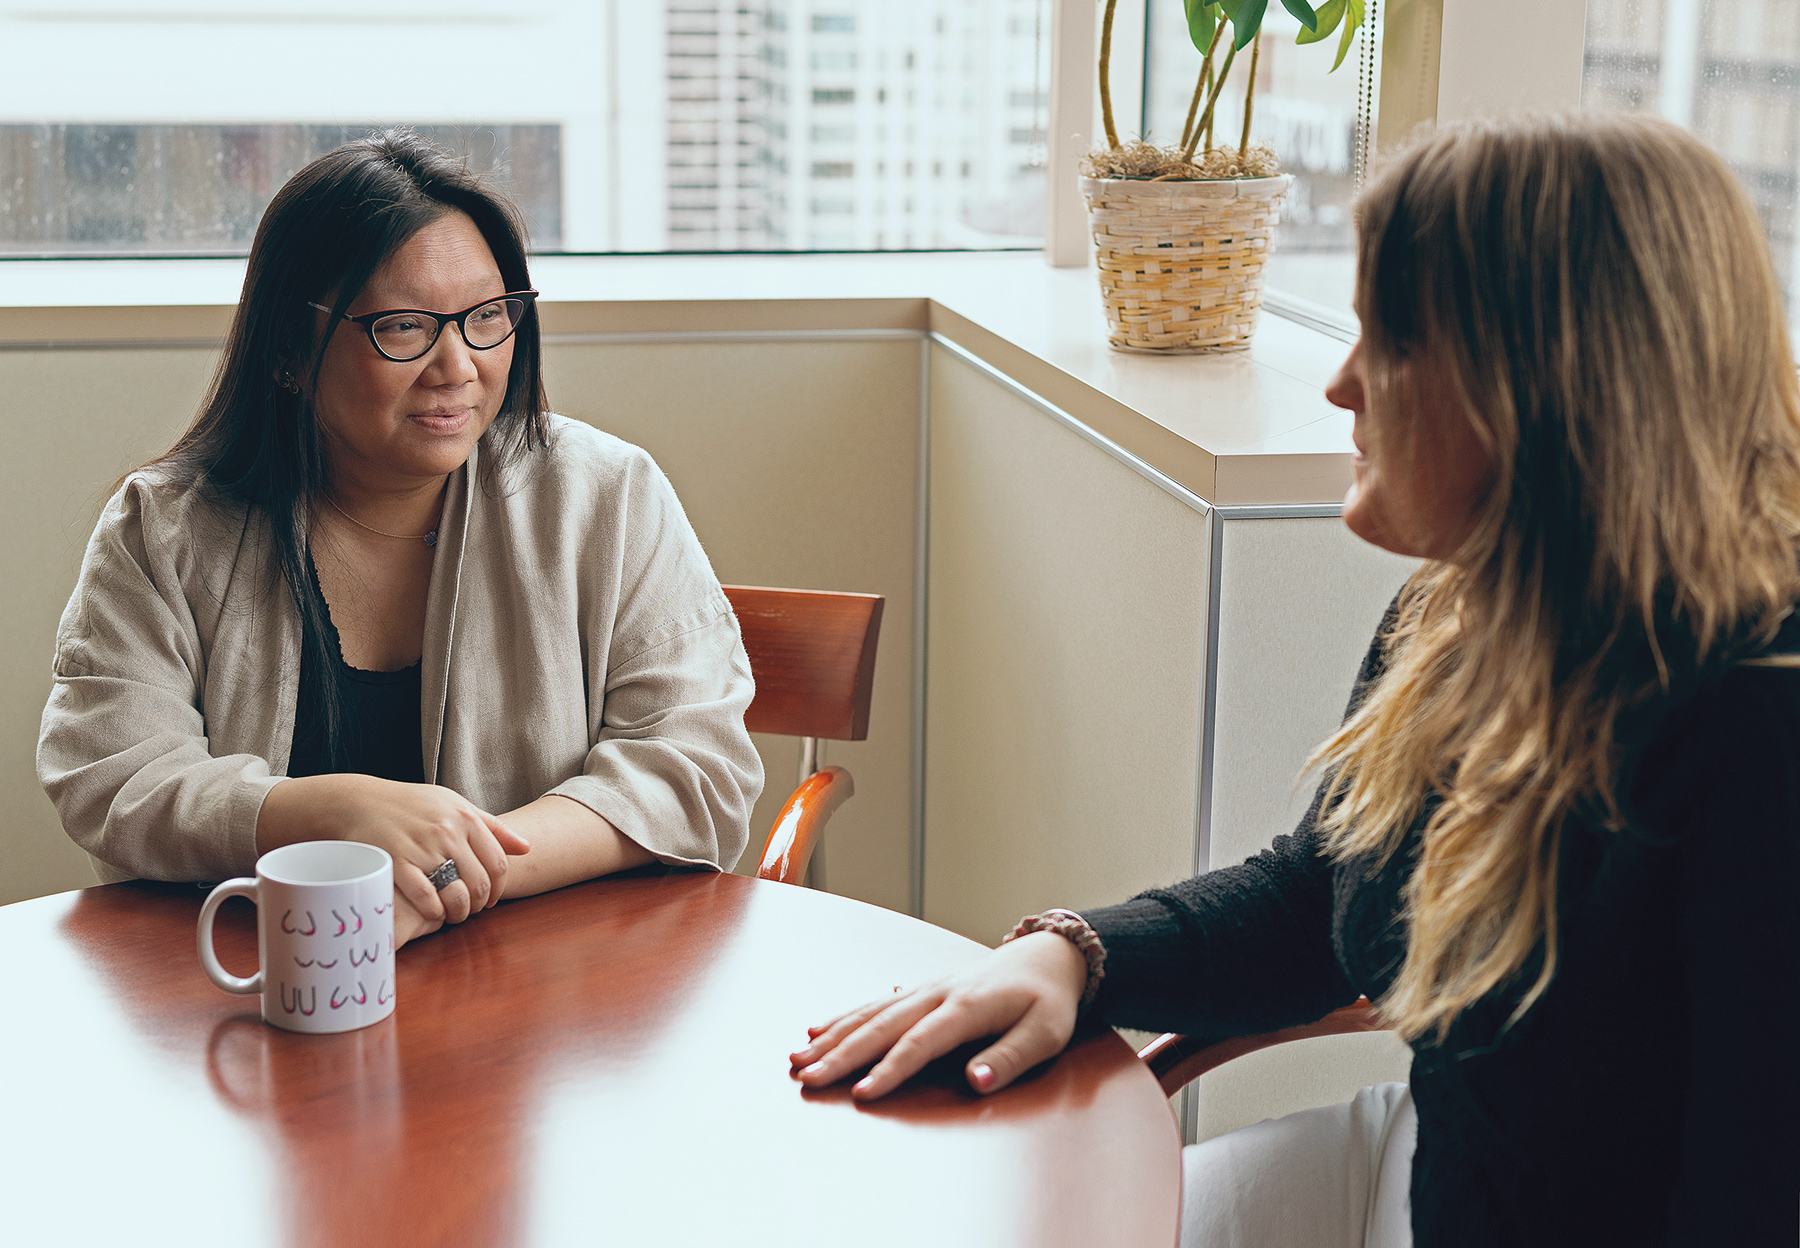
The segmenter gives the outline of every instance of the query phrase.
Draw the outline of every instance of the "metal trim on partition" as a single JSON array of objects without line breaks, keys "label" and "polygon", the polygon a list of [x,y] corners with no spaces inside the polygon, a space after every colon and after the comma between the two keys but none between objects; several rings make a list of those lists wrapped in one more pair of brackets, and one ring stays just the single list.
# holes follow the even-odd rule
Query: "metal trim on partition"
[{"label": "metal trim on partition", "polygon": [[[627,345],[649,343],[710,342],[903,341],[924,338],[925,330],[904,328],[868,328],[864,329],[835,329],[607,332],[583,333],[543,333],[540,341],[546,346],[583,345]],[[56,339],[0,342],[0,351],[187,349],[220,349],[224,344],[224,337],[206,338],[122,339]]]},{"label": "metal trim on partition", "polygon": [[1352,317],[1347,317],[1325,305],[1270,289],[1264,291],[1262,307],[1273,314],[1348,344],[1355,344],[1360,338],[1360,324]]},{"label": "metal trim on partition", "polygon": [[911,779],[912,797],[909,908],[913,917],[923,919],[926,841],[925,832],[927,695],[929,562],[930,398],[932,341],[921,334],[919,359],[915,499],[915,543],[912,660],[912,694],[913,698]]},{"label": "metal trim on partition", "polygon": [[1203,514],[1209,514],[1215,509],[1213,505],[1113,441],[1021,384],[967,349],[935,331],[928,335],[931,342],[943,347],[996,383],[1077,434],[1164,491]]},{"label": "metal trim on partition", "polygon": [[215,350],[223,347],[224,338],[121,339],[57,339],[34,341],[12,341],[0,342],[0,352],[23,351],[105,350],[111,351],[157,349],[194,349]]},{"label": "metal trim on partition", "polygon": [[906,328],[868,328],[860,329],[734,330],[704,331],[633,331],[578,333],[545,333],[540,338],[545,346],[581,345],[627,345],[649,343],[874,341],[910,340],[922,338],[926,331]]},{"label": "metal trim on partition", "polygon": [[1301,518],[1338,518],[1343,514],[1342,502],[1311,504],[1239,505],[1220,505],[1217,509],[1225,519],[1235,520],[1290,519]]},{"label": "metal trim on partition", "polygon": [[1197,786],[1193,865],[1194,875],[1210,870],[1210,849],[1215,759],[1216,755],[1217,689],[1221,616],[1222,562],[1224,518],[1216,509],[1209,519],[1208,594],[1206,633],[1206,651],[1201,711],[1199,772]]}]

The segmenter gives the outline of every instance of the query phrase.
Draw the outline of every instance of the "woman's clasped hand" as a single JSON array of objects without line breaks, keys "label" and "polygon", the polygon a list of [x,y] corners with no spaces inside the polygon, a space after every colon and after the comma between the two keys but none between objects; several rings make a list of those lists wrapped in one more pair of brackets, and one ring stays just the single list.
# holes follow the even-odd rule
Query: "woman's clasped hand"
[{"label": "woman's clasped hand", "polygon": [[790,1055],[801,1083],[811,1088],[830,1085],[873,1063],[873,1068],[852,1086],[853,1096],[867,1101],[886,1095],[934,1060],[967,1043],[991,1036],[998,1037],[968,1060],[964,1069],[970,1086],[985,1094],[1000,1090],[1037,1065],[1059,1054],[1071,1040],[1088,974],[1086,959],[1071,941],[1048,931],[1029,934],[1006,944],[964,970],[926,986],[863,1005],[809,1031],[810,1043]]},{"label": "woman's clasped hand", "polygon": [[[439,785],[406,783],[361,774],[333,774],[296,778],[273,788],[263,803],[257,827],[259,853],[299,839],[337,839],[359,841],[385,849],[393,859],[397,910],[396,937],[399,944],[495,905],[504,896],[509,856],[527,853],[531,844],[499,819],[452,790]],[[446,860],[455,864],[457,878],[440,890],[428,879]]]}]

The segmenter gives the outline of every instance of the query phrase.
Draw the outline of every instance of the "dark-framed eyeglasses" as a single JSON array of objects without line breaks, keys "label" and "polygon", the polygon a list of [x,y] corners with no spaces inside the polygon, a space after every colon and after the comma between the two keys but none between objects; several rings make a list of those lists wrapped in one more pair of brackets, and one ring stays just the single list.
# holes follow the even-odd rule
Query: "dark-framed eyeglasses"
[{"label": "dark-framed eyeglasses", "polygon": [[[377,351],[392,362],[411,362],[430,352],[446,324],[455,324],[466,345],[474,350],[490,350],[502,344],[516,331],[539,292],[526,290],[507,293],[456,313],[441,313],[418,309],[393,309],[341,318],[362,328]],[[308,300],[309,306],[329,314],[333,309]]]}]

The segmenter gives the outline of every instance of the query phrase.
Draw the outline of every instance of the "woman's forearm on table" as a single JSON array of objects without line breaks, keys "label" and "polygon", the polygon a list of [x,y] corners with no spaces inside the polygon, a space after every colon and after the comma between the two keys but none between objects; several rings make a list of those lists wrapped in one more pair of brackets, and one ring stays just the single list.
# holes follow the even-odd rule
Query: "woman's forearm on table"
[{"label": "woman's forearm on table", "polygon": [[550,794],[500,816],[501,821],[532,844],[529,853],[509,858],[501,899],[513,899],[544,892],[655,861],[654,855],[617,830],[609,821],[575,799]]}]

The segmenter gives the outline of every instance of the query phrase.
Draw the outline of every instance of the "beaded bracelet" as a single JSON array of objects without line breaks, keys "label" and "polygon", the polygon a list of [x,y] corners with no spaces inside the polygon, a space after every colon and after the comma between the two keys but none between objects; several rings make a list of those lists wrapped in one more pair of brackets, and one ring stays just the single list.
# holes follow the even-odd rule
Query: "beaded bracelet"
[{"label": "beaded bracelet", "polygon": [[1078,913],[1062,908],[1053,909],[1023,918],[1002,942],[1004,944],[1025,935],[1041,931],[1053,932],[1069,940],[1084,957],[1087,968],[1086,982],[1077,1010],[1084,1014],[1094,1000],[1104,975],[1106,951],[1099,935]]}]

